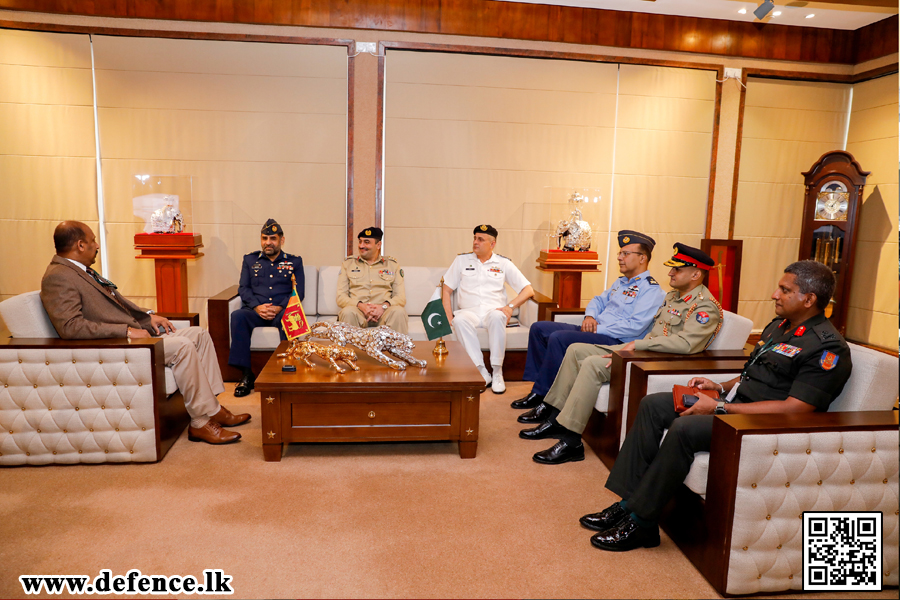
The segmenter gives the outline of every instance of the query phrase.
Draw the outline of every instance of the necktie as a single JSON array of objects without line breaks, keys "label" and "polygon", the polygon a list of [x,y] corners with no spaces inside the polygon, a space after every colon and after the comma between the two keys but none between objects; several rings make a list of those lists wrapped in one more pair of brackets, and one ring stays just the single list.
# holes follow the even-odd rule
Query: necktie
[{"label": "necktie", "polygon": [[99,284],[105,288],[112,294],[113,290],[117,290],[117,286],[109,280],[101,276],[101,275],[91,268],[87,268],[87,273]]}]

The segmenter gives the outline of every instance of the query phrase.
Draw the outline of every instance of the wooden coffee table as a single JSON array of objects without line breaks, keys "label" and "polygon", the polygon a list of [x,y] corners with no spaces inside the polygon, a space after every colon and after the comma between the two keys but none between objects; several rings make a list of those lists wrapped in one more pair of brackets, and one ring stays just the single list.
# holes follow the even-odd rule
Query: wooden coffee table
[{"label": "wooden coffee table", "polygon": [[[449,354],[437,359],[432,353],[433,343],[420,341],[414,351],[416,357],[427,361],[427,368],[408,366],[405,371],[394,370],[355,348],[360,370],[339,374],[321,358],[313,356],[314,368],[300,361],[276,357],[285,351],[289,342],[282,342],[256,380],[255,387],[261,398],[263,448],[265,461],[281,461],[283,445],[293,442],[335,442],[441,440],[458,441],[460,458],[475,458],[477,448],[480,394],[486,387],[483,379],[460,344],[456,342],[446,342]],[[296,364],[296,373],[282,372],[282,365]]]}]

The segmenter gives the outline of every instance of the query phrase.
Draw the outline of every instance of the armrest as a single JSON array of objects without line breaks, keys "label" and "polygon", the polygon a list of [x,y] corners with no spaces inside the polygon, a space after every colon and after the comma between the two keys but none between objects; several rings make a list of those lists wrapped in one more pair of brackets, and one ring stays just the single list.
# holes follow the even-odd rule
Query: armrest
[{"label": "armrest", "polygon": [[[724,354],[727,356],[713,357],[703,357],[692,360],[636,361],[631,366],[630,378],[628,383],[627,414],[625,433],[629,432],[636,417],[640,402],[648,393],[648,378],[655,375],[683,375],[687,378],[695,374],[725,374],[732,376],[741,372],[746,362],[742,356],[737,360],[726,355],[730,353],[734,355],[738,351],[710,351],[710,353]],[[699,357],[699,354],[690,356]],[[643,351],[642,354],[650,354]]]},{"label": "armrest", "polygon": [[557,306],[557,303],[550,298],[536,291],[531,299],[533,301],[538,304],[538,314],[537,319],[541,321],[549,320],[546,314],[548,310]]},{"label": "armrest", "polygon": [[[663,363],[671,361],[684,362],[736,359],[741,360],[741,368],[746,360],[746,353],[742,350],[715,350],[686,355],[648,351],[624,351],[620,350],[613,353],[610,377],[608,408],[605,419],[603,435],[598,439],[600,459],[610,468],[614,462],[626,432],[630,427],[636,413],[636,405],[632,406],[632,396],[629,389],[633,363],[650,361]],[[637,403],[643,398],[642,394],[635,399]],[[631,416],[628,422],[625,417],[626,413]]]},{"label": "armrest", "polygon": [[194,312],[180,313],[165,313],[159,312],[158,315],[166,318],[174,322],[186,322],[188,326],[200,326],[199,313]]},{"label": "armrest", "polygon": [[[840,445],[866,445],[858,450],[867,455],[871,436],[888,434],[890,438],[881,451],[896,453],[896,432],[898,428],[898,414],[894,411],[860,411],[795,414],[729,415],[716,417],[713,424],[708,473],[716,475],[708,477],[704,507],[704,519],[708,535],[699,561],[692,561],[716,589],[726,594],[742,594],[760,591],[737,578],[734,587],[728,588],[731,563],[736,563],[736,571],[746,566],[738,562],[763,558],[739,551],[736,558],[733,546],[743,547],[745,542],[741,536],[754,535],[755,528],[749,523],[758,523],[771,508],[766,507],[764,497],[771,491],[779,508],[772,511],[771,527],[778,528],[780,523],[789,520],[794,523],[798,515],[780,514],[789,506],[798,512],[822,509],[805,502],[803,492],[792,492],[800,504],[780,500],[789,487],[780,480],[766,482],[754,468],[768,472],[767,463],[749,455],[751,446],[760,451],[759,441],[790,445],[791,439],[755,440],[753,444],[744,444],[744,436],[762,437],[804,433],[814,435],[841,432]],[[817,472],[808,467],[804,470],[798,460],[818,461],[818,456],[834,452],[834,438],[817,445],[810,444],[810,448],[782,447],[783,454],[794,468],[790,470],[796,478],[801,473]],[[847,476],[847,470],[834,468],[834,459],[830,456],[822,456],[829,467],[821,470],[826,474],[818,484],[834,490],[835,485],[854,485],[849,481],[834,481],[834,477]],[[799,535],[785,543],[783,552],[790,553],[800,563],[801,550]],[[766,443],[765,452],[771,461],[776,459],[778,447]],[[887,519],[896,517],[892,510],[885,514],[885,532],[890,529]],[[856,481],[857,487],[876,483]],[[795,486],[804,484],[795,480]],[[874,510],[870,507],[858,510]]]},{"label": "armrest", "polygon": [[227,365],[227,359],[230,347],[230,317],[229,304],[232,299],[238,296],[239,285],[233,285],[216,295],[209,298],[207,304],[207,329],[214,346],[221,370],[224,374]]}]

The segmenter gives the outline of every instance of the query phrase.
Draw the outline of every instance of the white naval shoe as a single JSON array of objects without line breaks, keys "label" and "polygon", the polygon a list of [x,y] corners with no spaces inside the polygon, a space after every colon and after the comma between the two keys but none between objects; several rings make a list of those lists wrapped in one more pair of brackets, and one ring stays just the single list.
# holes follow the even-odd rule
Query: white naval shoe
[{"label": "white naval shoe", "polygon": [[493,375],[491,385],[492,392],[496,394],[503,394],[506,390],[505,382],[504,381],[501,367],[494,367]]},{"label": "white naval shoe", "polygon": [[488,371],[485,366],[482,365],[477,367],[478,371],[483,377],[485,381],[485,384],[489,386],[492,385],[492,379],[491,375]]}]

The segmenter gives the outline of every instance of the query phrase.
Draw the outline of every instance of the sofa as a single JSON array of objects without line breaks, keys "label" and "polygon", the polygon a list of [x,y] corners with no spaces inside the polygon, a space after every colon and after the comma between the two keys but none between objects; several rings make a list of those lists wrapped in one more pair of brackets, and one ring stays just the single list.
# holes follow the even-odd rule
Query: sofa
[{"label": "sofa", "polygon": [[[618,352],[612,354],[611,381],[601,387],[595,404],[595,408],[583,434],[583,438],[607,467],[612,467],[624,438],[629,411],[628,407],[630,392],[631,366],[634,361],[650,360],[661,361],[667,360],[678,361],[743,359],[747,353],[744,347],[752,331],[752,320],[728,311],[723,311],[723,320],[721,329],[704,352],[688,355],[644,351]],[[584,315],[584,310],[566,309],[550,309],[547,314],[553,321],[580,324]]]},{"label": "sofa", "polygon": [[[729,595],[757,594],[802,589],[802,516],[804,511],[880,511],[883,515],[883,549],[882,582],[886,586],[898,586],[900,527],[898,505],[900,462],[898,455],[898,413],[894,408],[898,395],[898,358],[851,342],[853,372],[844,389],[826,412],[797,415],[770,414],[716,416],[711,451],[698,453],[681,489],[663,514],[662,527],[719,593]],[[629,413],[635,414],[641,397],[649,393],[666,391],[696,375],[704,375],[721,382],[739,375],[744,362],[728,361],[657,362],[649,361],[632,363],[632,392]]]},{"label": "sofa", "polygon": [[[341,270],[341,266],[327,266],[319,267],[304,265],[305,292],[302,305],[309,322],[335,321],[340,310],[336,301],[337,281]],[[409,319],[409,334],[415,343],[428,343],[420,317],[426,305],[431,299],[446,271],[446,267],[403,267],[407,300],[406,309]],[[209,331],[214,343],[222,372],[226,381],[237,381],[240,377],[239,370],[227,364],[231,340],[230,329],[230,314],[241,307],[242,302],[238,292],[238,285],[234,285],[208,300],[208,321]],[[536,301],[529,301],[515,311],[511,323],[516,324],[507,329],[507,356],[504,366],[504,373],[507,379],[521,378],[530,325],[537,320],[538,305]],[[261,327],[254,330],[251,340],[251,359],[254,372],[258,373],[281,341],[276,327]],[[487,331],[479,327],[477,331],[483,352],[487,352],[488,345]],[[511,289],[507,288],[508,299],[512,300],[515,296]],[[444,340],[455,341],[455,334],[450,334]],[[452,302],[455,308],[455,294]]]},{"label": "sofa", "polygon": [[[92,463],[151,462],[160,461],[187,426],[190,420],[170,368],[165,367],[162,339],[129,341],[125,339],[60,340],[43,307],[38,290],[10,298],[0,304],[0,314],[13,336],[0,341],[0,460],[1,466]],[[167,315],[177,328],[199,324],[198,314]]]}]

